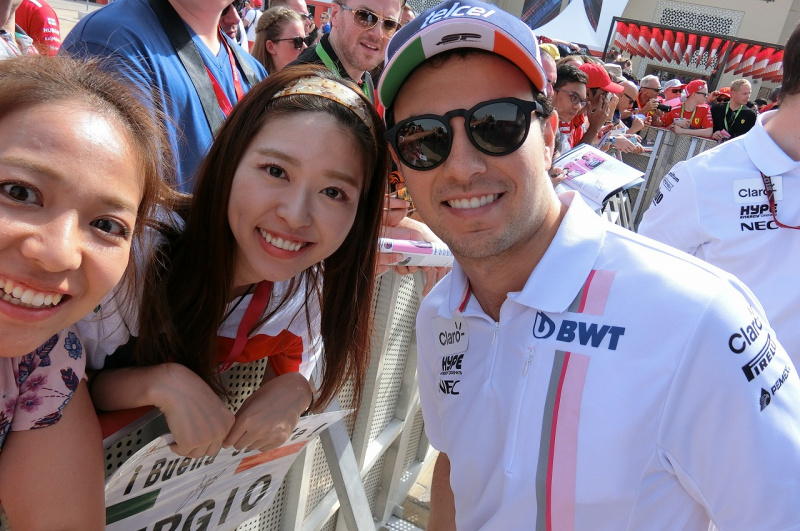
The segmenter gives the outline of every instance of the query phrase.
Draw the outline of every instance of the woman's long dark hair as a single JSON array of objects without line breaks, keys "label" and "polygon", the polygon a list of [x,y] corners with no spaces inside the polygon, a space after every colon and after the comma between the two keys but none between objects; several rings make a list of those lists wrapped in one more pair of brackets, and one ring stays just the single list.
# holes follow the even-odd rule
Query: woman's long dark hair
[{"label": "woman's long dark hair", "polygon": [[[285,69],[255,86],[236,106],[220,130],[199,171],[199,178],[194,198],[184,217],[186,223],[183,232],[168,235],[168,243],[148,270],[144,295],[139,317],[140,333],[136,348],[136,360],[143,366],[175,361],[189,367],[220,394],[225,394],[220,380],[216,347],[217,333],[234,290],[236,243],[228,222],[228,203],[234,174],[252,139],[271,116],[313,112],[324,112],[332,115],[343,130],[351,133],[359,146],[366,174],[353,225],[341,247],[326,259],[294,278],[281,306],[302,286],[306,286],[306,298],[321,295],[321,335],[324,348],[322,378],[317,399],[318,404],[327,404],[351,377],[354,383],[356,399],[360,398],[369,360],[372,296],[385,183],[388,171],[388,156],[380,118],[355,84],[335,78],[328,70],[318,66],[302,65]],[[367,102],[369,127],[353,112],[341,104],[314,95],[292,95],[273,99],[274,94],[299,78],[310,76],[324,77],[349,86]],[[254,328],[258,329],[272,314],[264,314]]]}]

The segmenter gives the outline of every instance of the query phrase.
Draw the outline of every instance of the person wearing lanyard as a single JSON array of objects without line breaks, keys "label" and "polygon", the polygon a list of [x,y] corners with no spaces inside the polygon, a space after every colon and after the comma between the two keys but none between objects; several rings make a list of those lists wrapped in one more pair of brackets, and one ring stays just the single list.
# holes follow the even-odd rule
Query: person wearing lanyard
[{"label": "person wearing lanyard", "polygon": [[751,94],[751,85],[746,79],[737,79],[730,84],[730,98],[728,102],[711,104],[711,110],[714,132],[711,138],[722,141],[742,135],[749,131],[755,124],[757,116],[755,112],[746,106]]},{"label": "person wearing lanyard", "polygon": [[[352,82],[341,80],[322,67],[309,65],[278,71],[247,94],[224,123],[201,167],[198,186],[190,204],[177,209],[184,222],[164,229],[157,237],[162,260],[150,260],[143,282],[147,289],[128,300],[122,295],[105,300],[101,307],[78,325],[83,337],[99,338],[86,347],[89,366],[101,370],[90,385],[97,408],[107,411],[153,405],[162,411],[176,442],[175,453],[191,457],[214,456],[222,446],[266,450],[282,444],[297,424],[300,415],[315,403],[323,409],[347,381],[352,381],[357,405],[368,366],[373,284],[378,252],[377,240],[389,158],[380,119],[371,104]],[[268,358],[269,362],[260,386],[234,415],[226,408],[220,374],[234,364]],[[301,141],[324,137],[325,142]]]},{"label": "person wearing lanyard", "polygon": [[374,90],[374,82],[369,72],[382,62],[386,44],[399,27],[403,3],[398,0],[347,0],[348,4],[344,0],[331,3],[331,31],[322,37],[317,45],[311,47],[304,51],[293,64],[323,64],[337,75],[357,82],[370,100],[377,105]]},{"label": "person wearing lanyard", "polygon": [[759,114],[753,127],[749,132],[675,166],[663,180],[652,204],[645,213],[639,228],[640,233],[689,253],[737,276],[753,291],[762,304],[780,340],[792,357],[795,366],[800,366],[800,279],[796,265],[800,262],[800,156],[800,57],[800,29],[795,29],[787,43],[780,106],[777,110]]},{"label": "person wearing lanyard", "polygon": [[[118,0],[84,17],[67,36],[59,52],[81,58],[95,56],[106,58],[108,67],[117,71],[147,94],[152,94],[151,106],[165,118],[171,146],[175,154],[174,164],[178,173],[178,189],[189,194],[195,188],[195,175],[201,161],[211,144],[214,133],[235,103],[258,81],[266,77],[266,72],[262,65],[219,30],[221,13],[231,4],[230,0],[211,0],[200,2],[189,0]],[[176,51],[175,38],[184,38],[187,45],[182,47],[193,54],[186,60]]]},{"label": "person wearing lanyard", "polygon": [[[800,523],[796,502],[800,497],[800,434],[794,427],[800,414],[800,380],[752,293],[733,276],[600,219],[574,191],[557,195],[547,177],[555,135],[536,38],[526,24],[492,4],[449,0],[426,11],[401,29],[388,45],[386,65],[378,91],[386,107],[387,139],[421,217],[448,244],[456,259],[452,272],[423,299],[416,321],[418,386],[426,435],[439,452],[432,476],[428,529],[652,529],[707,529],[712,522],[721,529],[791,529]],[[437,48],[436,43],[453,34],[471,36]]]},{"label": "person wearing lanyard", "polygon": [[709,107],[705,102],[708,95],[708,87],[704,80],[698,79],[680,87],[684,89],[686,96],[685,101],[678,106],[673,107],[662,119],[663,126],[679,134],[689,134],[702,137],[711,138],[713,131],[713,124]]}]

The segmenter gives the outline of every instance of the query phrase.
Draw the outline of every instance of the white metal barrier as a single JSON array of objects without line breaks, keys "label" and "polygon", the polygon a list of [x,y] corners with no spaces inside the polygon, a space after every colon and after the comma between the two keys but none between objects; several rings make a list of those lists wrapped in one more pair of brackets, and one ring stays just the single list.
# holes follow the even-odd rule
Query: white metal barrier
[{"label": "white metal barrier", "polygon": [[[270,508],[238,527],[238,531],[319,530],[366,530],[398,528],[395,516],[426,462],[432,455],[423,427],[416,377],[415,320],[424,281],[421,275],[401,276],[389,271],[376,281],[374,328],[372,358],[362,401],[357,413],[325,431],[318,440],[307,445],[294,464]],[[156,421],[106,446],[106,474],[113,472],[129,457],[155,437],[167,431],[164,423]],[[225,374],[224,380],[233,397],[230,406],[234,412],[258,386],[266,366],[266,359],[235,366]],[[333,407],[354,408],[352,386],[343,389]],[[412,528],[403,523],[402,529]]]},{"label": "white metal barrier", "polygon": [[633,204],[631,215],[631,229],[636,230],[645,211],[651,203],[654,195],[662,179],[674,165],[681,161],[689,159],[704,151],[715,147],[719,144],[714,140],[688,135],[678,135],[666,129],[651,127],[645,131],[643,138],[644,143],[652,146],[652,152],[640,154],[622,153],[623,162],[644,172],[645,183],[641,187],[629,190],[629,197]]}]

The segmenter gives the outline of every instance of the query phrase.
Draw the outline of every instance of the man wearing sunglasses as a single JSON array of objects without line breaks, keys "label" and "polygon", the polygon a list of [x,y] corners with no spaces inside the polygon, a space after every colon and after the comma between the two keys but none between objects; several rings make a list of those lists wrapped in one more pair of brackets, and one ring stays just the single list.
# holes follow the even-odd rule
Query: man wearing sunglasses
[{"label": "man wearing sunglasses", "polygon": [[[649,529],[706,529],[711,521],[723,529],[776,529],[797,526],[800,494],[800,435],[792,429],[800,415],[800,381],[750,292],[734,278],[601,220],[573,191],[557,196],[546,173],[552,157],[554,129],[535,37],[521,20],[488,3],[451,0],[429,9],[399,31],[390,44],[378,94],[386,107],[387,137],[401,173],[423,219],[448,244],[458,263],[423,301],[417,318],[418,382],[427,437],[440,452],[433,474],[429,529]],[[786,367],[790,367],[777,395],[761,410],[759,396],[782,378]],[[772,361],[761,365],[758,356],[768,351]],[[746,342],[741,330],[753,327]]]},{"label": "man wearing sunglasses", "polygon": [[696,79],[685,85],[679,86],[686,92],[686,101],[676,106],[662,117],[662,125],[679,134],[688,134],[708,138],[712,137],[713,129],[713,123],[709,106],[705,103],[708,95],[708,88],[706,82],[701,79]]},{"label": "man wearing sunglasses", "polygon": [[761,302],[780,339],[796,365],[800,365],[800,303],[800,170],[800,67],[800,26],[789,37],[785,48],[783,85],[780,108],[776,111],[759,114],[753,127],[749,132],[675,166],[663,180],[652,204],[645,214],[638,232],[686,252],[734,274],[749,286]]},{"label": "man wearing sunglasses", "polygon": [[399,27],[403,4],[402,0],[342,0],[331,3],[331,32],[322,37],[317,45],[309,48],[302,53],[295,62],[323,64],[339,76],[352,80],[359,84],[366,95],[375,103],[374,84],[369,72],[381,63],[387,43]]},{"label": "man wearing sunglasses", "polygon": [[[189,193],[193,191],[195,172],[212,141],[213,134],[233,106],[255,83],[267,76],[263,66],[220,30],[221,14],[225,11],[237,20],[236,7],[230,0],[117,0],[85,17],[67,35],[60,52],[81,58],[100,57],[106,59],[105,66],[117,72],[153,100],[146,102],[165,114],[168,136],[175,158],[179,190]],[[183,59],[177,49],[188,53]]]},{"label": "man wearing sunglasses", "polygon": [[639,93],[637,97],[636,108],[647,117],[651,117],[652,125],[658,126],[662,126],[661,119],[663,112],[658,108],[662,101],[660,94],[662,89],[660,81],[658,77],[654,75],[647,75],[640,80]]}]

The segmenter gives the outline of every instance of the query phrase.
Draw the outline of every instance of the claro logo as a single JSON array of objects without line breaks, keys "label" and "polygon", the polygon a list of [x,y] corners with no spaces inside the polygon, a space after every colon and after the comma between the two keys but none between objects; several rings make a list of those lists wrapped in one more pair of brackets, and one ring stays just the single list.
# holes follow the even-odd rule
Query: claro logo
[{"label": "claro logo", "polygon": [[542,312],[537,312],[533,328],[533,337],[541,339],[549,338],[554,334],[557,341],[569,343],[577,342],[582,345],[600,349],[605,342],[609,350],[616,350],[620,337],[626,332],[624,327],[609,325],[602,325],[580,321],[564,319],[558,324]]}]

